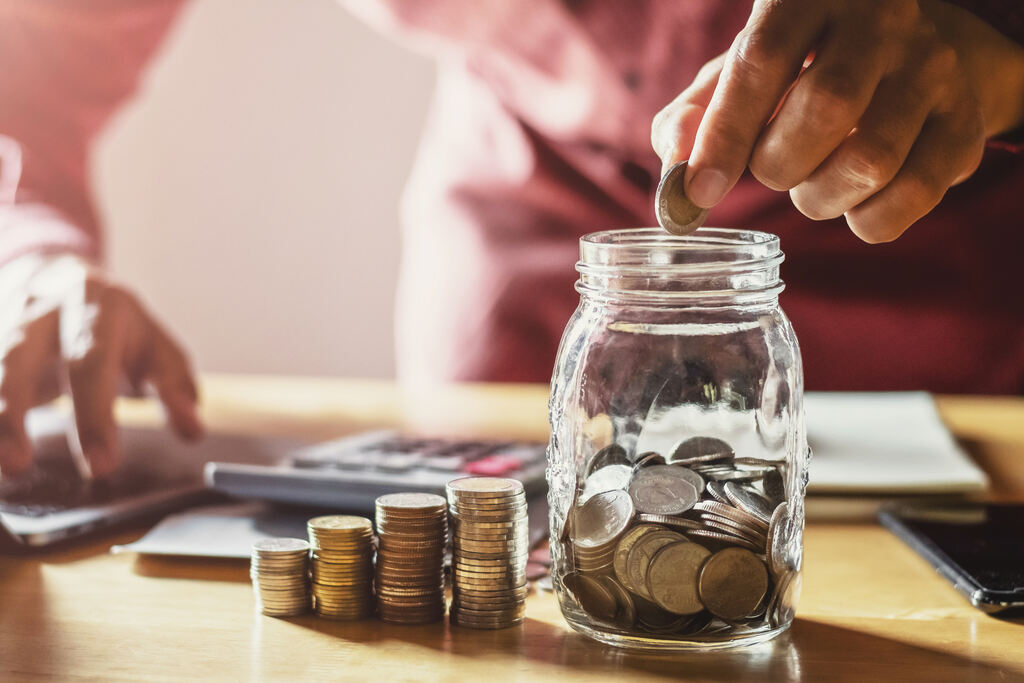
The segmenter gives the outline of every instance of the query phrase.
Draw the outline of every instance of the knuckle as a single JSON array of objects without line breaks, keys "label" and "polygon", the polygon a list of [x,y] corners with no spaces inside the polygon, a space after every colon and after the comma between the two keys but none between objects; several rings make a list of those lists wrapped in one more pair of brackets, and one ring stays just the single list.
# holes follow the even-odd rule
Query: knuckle
[{"label": "knuckle", "polygon": [[813,79],[807,94],[804,98],[801,114],[808,127],[818,130],[822,129],[827,130],[854,120],[860,113],[859,108],[864,87],[862,78],[848,71],[835,69],[826,73],[822,73]]},{"label": "knuckle", "polygon": [[785,63],[786,59],[783,45],[771,37],[767,32],[753,28],[748,28],[738,33],[731,50],[731,62],[733,69],[748,77],[756,79],[777,68]]},{"label": "knuckle", "polygon": [[897,189],[897,199],[901,205],[914,212],[919,216],[925,214],[937,205],[944,195],[948,185],[920,171],[913,174],[908,174],[902,181]]},{"label": "knuckle", "polygon": [[880,144],[865,144],[851,150],[836,168],[841,179],[855,190],[862,192],[873,192],[888,183],[896,174],[902,164],[902,159],[893,146]]},{"label": "knuckle", "polygon": [[955,73],[959,70],[960,64],[959,56],[957,52],[953,47],[946,43],[938,40],[932,40],[924,61],[924,70],[938,77],[948,77],[949,74]]}]

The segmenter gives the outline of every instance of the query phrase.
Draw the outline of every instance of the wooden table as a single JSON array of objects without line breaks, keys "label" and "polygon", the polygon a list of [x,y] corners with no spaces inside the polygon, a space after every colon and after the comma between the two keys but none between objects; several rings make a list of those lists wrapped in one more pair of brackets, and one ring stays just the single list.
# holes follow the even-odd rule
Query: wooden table
[{"label": "wooden table", "polygon": [[[138,537],[140,530],[30,557],[0,557],[0,679],[38,678],[85,679],[357,679],[365,681],[440,680],[452,681],[701,679],[948,680],[1024,680],[1024,622],[995,620],[973,609],[921,560],[888,532],[872,524],[807,526],[803,598],[791,632],[773,643],[721,654],[668,656],[629,653],[594,643],[567,629],[552,593],[532,594],[524,626],[491,633],[451,628],[446,623],[420,627],[389,626],[373,621],[345,624],[306,617],[284,620],[255,615],[245,563],[108,555],[109,545]],[[446,432],[543,438],[546,430],[546,387],[489,386],[402,393],[386,382],[211,376],[204,384],[207,423],[222,429],[246,429],[319,438],[368,427],[392,425]],[[944,417],[996,481],[995,498],[1024,499],[1024,400],[1013,398],[956,398],[939,401]],[[128,402],[120,407],[123,419],[144,423],[157,419],[152,406]]]}]

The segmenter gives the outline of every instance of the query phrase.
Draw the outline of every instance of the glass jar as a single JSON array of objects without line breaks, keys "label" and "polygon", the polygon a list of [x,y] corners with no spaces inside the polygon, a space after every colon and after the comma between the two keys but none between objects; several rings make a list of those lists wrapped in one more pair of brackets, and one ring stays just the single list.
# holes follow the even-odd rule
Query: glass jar
[{"label": "glass jar", "polygon": [[779,304],[781,252],[777,236],[761,232],[706,228],[688,236],[674,236],[657,229],[617,230],[582,237],[577,288],[582,298],[564,333],[553,374],[550,403],[549,492],[553,583],[565,618],[573,628],[597,640],[617,646],[667,650],[707,650],[765,641],[789,627],[799,593],[805,489],[809,456],[804,425],[802,364],[796,337]]}]

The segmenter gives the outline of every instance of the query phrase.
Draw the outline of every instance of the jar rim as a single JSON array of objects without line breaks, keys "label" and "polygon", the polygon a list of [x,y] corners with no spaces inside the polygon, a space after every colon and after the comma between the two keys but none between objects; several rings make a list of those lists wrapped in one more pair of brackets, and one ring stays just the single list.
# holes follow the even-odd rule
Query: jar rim
[{"label": "jar rim", "polygon": [[709,227],[685,236],[673,235],[659,228],[618,229],[591,233],[580,238],[580,259],[576,267],[581,276],[576,288],[583,294],[621,300],[691,301],[746,303],[773,300],[783,288],[778,271],[784,257],[778,236],[760,231]]},{"label": "jar rim", "polygon": [[688,235],[673,235],[657,227],[608,230],[586,234],[580,237],[582,257],[586,248],[591,246],[607,251],[625,252],[631,250],[647,252],[653,248],[674,251],[735,251],[738,258],[749,259],[749,250],[754,247],[766,257],[781,253],[779,237],[769,232],[728,228],[704,227]]}]

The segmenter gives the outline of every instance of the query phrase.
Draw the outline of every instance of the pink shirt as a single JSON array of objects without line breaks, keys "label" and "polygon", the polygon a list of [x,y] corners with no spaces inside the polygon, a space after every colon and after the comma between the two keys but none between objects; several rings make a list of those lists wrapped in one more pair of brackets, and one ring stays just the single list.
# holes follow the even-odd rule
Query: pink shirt
[{"label": "pink shirt", "polygon": [[[591,231],[653,224],[652,194],[661,165],[649,147],[650,119],[684,88],[704,62],[726,49],[748,14],[750,5],[723,0],[491,1],[475,0],[351,0],[349,8],[384,30],[402,35],[439,56],[440,82],[425,137],[402,207],[404,248],[398,300],[399,372],[406,379],[547,381],[561,331],[579,299],[573,289],[578,236]],[[766,230],[780,234],[787,257],[783,303],[801,340],[809,389],[926,389],[949,392],[1024,392],[1024,298],[1018,270],[1024,242],[1021,226],[1024,161],[1009,151],[991,149],[973,179],[951,190],[940,207],[894,244],[870,246],[857,241],[841,220],[813,223],[794,210],[786,195],[766,190],[748,176],[711,215],[708,224]],[[35,249],[69,250],[99,256],[103,251],[84,172],[90,143],[114,110],[136,89],[140,71],[180,8],[181,0],[0,0],[0,136],[0,236],[0,259]]]}]

